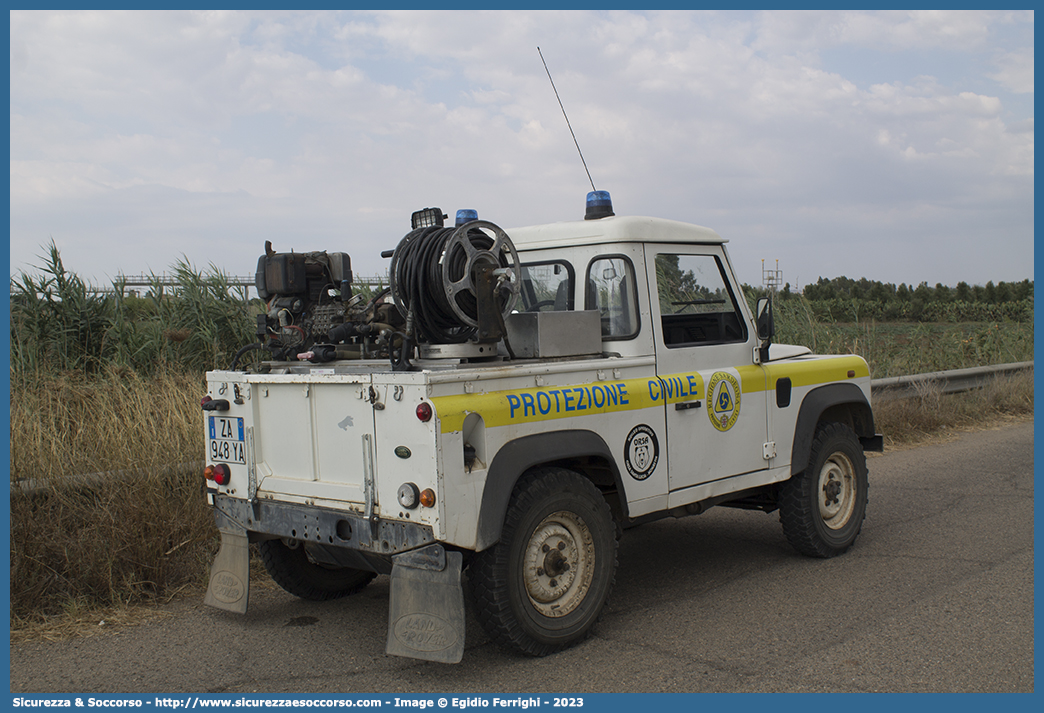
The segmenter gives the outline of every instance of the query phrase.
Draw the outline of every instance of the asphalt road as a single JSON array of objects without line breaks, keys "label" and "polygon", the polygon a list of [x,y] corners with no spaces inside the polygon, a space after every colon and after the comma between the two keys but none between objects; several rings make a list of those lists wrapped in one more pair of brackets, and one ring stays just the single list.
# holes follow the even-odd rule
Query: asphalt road
[{"label": "asphalt road", "polygon": [[799,557],[787,544],[775,515],[716,508],[701,516],[657,522],[624,533],[614,599],[592,638],[572,650],[542,659],[523,658],[496,648],[470,617],[463,663],[451,666],[385,656],[389,578],[381,576],[359,596],[324,604],[305,603],[272,588],[254,587],[249,614],[240,617],[187,601],[170,604],[171,615],[145,624],[61,642],[26,642],[11,647],[11,692],[194,693],[305,692],[473,693],[542,692],[1033,691],[1033,424],[962,435],[955,441],[870,458],[870,508],[860,539],[846,556],[824,561]]}]

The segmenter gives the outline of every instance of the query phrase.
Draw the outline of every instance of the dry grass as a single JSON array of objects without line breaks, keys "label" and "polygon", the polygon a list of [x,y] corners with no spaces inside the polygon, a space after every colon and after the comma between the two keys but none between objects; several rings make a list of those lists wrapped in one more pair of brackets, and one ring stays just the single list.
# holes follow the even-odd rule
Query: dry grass
[{"label": "dry grass", "polygon": [[[205,563],[201,565],[203,575],[186,583],[163,596],[112,605],[90,604],[83,599],[71,600],[57,613],[45,616],[34,613],[24,616],[11,616],[11,643],[39,641],[60,641],[91,636],[110,635],[126,628],[173,616],[176,609],[170,605],[175,602],[194,602],[199,605],[204,598],[212,555],[208,555]],[[250,585],[252,592],[279,588],[268,575],[256,549],[251,548]],[[212,551],[216,552],[217,542],[215,538]]]},{"label": "dry grass", "polygon": [[946,395],[931,387],[920,388],[918,397],[875,403],[874,412],[877,431],[884,434],[886,448],[914,445],[938,439],[955,431],[988,428],[1017,420],[1032,418],[1034,405],[1033,374],[1031,370],[1014,376],[997,378],[984,387],[967,393]]},{"label": "dry grass", "polygon": [[[34,641],[60,641],[102,634],[108,634],[129,626],[134,626],[158,619],[172,616],[171,612],[152,605],[95,607],[86,608],[73,606],[59,615],[46,618],[12,619],[10,644]],[[184,593],[183,589],[177,592],[175,596]],[[167,603],[171,602],[174,597],[169,597]]]},{"label": "dry grass", "polygon": [[[13,628],[67,612],[80,619],[80,612],[164,598],[185,585],[200,582],[214,548],[214,520],[201,495],[202,476],[198,468],[171,465],[196,462],[203,452],[203,432],[196,395],[203,392],[202,376],[166,371],[144,380],[131,370],[111,368],[92,378],[76,372],[13,383],[11,411],[11,481],[30,478],[50,485],[28,492],[11,487],[11,618]],[[88,488],[62,486],[63,479],[76,474],[105,472]]]},{"label": "dry grass", "polygon": [[206,392],[202,373],[187,373],[165,368],[147,377],[125,367],[109,367],[94,377],[75,371],[56,374],[38,373],[29,378],[12,379],[11,420],[11,480],[56,478],[71,475],[127,469],[153,469],[163,465],[199,460],[204,448],[198,398]]},{"label": "dry grass", "polygon": [[200,494],[201,474],[183,469],[166,469],[146,473],[127,481],[111,480],[88,488],[55,487],[35,494],[11,493],[11,623],[41,621],[64,613],[78,619],[83,611],[165,599],[181,588],[201,584],[215,546],[213,517]]}]

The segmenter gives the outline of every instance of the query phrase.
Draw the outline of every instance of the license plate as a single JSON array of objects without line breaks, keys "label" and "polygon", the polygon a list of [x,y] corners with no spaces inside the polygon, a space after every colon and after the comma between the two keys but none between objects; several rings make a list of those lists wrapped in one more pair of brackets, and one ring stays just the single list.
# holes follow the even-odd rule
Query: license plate
[{"label": "license plate", "polygon": [[244,431],[244,418],[209,416],[209,448],[210,460],[221,462],[245,464]]}]

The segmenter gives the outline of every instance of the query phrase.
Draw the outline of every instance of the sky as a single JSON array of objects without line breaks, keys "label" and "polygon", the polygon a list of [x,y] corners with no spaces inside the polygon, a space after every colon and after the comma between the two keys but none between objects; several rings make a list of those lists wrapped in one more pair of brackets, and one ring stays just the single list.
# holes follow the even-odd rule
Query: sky
[{"label": "sky", "polygon": [[268,239],[278,251],[348,251],[357,275],[378,275],[388,267],[380,251],[392,249],[409,230],[410,213],[423,207],[469,208],[504,228],[582,218],[589,181],[538,53],[540,46],[597,189],[610,191],[616,214],[664,217],[711,227],[725,238],[740,281],[761,285],[763,260],[795,287],[840,275],[900,284],[977,284],[1033,278],[1034,170],[1034,31],[1032,11],[664,11],[408,11],[15,11],[10,16],[11,273],[36,272],[52,240],[67,268],[97,286],[120,274],[165,273],[179,260],[236,275],[251,275]]}]

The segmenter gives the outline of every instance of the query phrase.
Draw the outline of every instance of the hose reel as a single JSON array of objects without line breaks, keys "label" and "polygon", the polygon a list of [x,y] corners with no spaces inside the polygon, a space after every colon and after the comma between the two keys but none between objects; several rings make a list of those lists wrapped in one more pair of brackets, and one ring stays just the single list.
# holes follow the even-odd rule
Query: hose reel
[{"label": "hose reel", "polygon": [[520,262],[514,246],[503,229],[491,222],[475,220],[455,228],[432,226],[415,229],[404,237],[394,251],[389,269],[390,289],[397,309],[407,320],[407,336],[428,344],[459,344],[470,341],[483,342],[495,341],[503,337],[503,320],[511,311],[519,295],[521,284]]}]

